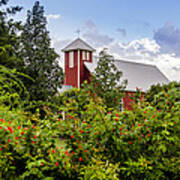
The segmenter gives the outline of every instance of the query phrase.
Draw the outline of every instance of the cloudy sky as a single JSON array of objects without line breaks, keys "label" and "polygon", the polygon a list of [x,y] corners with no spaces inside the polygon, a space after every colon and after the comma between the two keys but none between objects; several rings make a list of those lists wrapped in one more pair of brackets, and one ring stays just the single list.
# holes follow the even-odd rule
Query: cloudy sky
[{"label": "cloudy sky", "polygon": [[[40,2],[44,7],[48,22],[48,27],[52,40],[52,44],[61,56],[61,61],[63,61],[63,56],[61,52],[61,49],[77,37],[76,31],[80,28],[80,37],[86,41],[96,49],[97,53],[105,47],[109,49],[109,52],[113,54],[116,58],[157,65],[164,74],[171,80],[176,80],[180,81],[180,4],[180,0],[40,0]],[[25,19],[26,11],[31,8],[36,0],[9,0],[11,5],[21,5],[25,8],[16,17],[20,19]]]}]

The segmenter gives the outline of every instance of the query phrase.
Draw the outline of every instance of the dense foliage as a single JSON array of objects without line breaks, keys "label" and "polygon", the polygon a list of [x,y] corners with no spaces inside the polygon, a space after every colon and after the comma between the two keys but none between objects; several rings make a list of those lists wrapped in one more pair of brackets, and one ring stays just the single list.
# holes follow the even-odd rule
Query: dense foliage
[{"label": "dense foliage", "polygon": [[0,64],[9,68],[14,68],[21,69],[22,64],[23,66],[23,61],[19,57],[18,46],[19,48],[19,39],[17,35],[16,34],[19,30],[21,26],[20,27],[20,22],[14,22],[12,18],[7,18],[11,15],[13,15],[17,12],[21,10],[22,9],[18,6],[10,8],[8,8],[4,10],[4,6],[7,5],[8,0],[1,0],[0,3],[0,12]]},{"label": "dense foliage", "polygon": [[9,111],[3,108],[0,112],[0,116],[1,120],[0,124],[1,148],[0,146],[1,177],[8,179],[13,179],[15,174],[18,179],[56,179],[60,178],[69,179],[135,179],[178,179],[180,170],[179,164],[180,156],[178,149],[180,148],[180,110],[179,112],[180,104],[176,99],[180,98],[180,92],[178,88],[170,88],[164,97],[164,92],[160,92],[155,98],[158,103],[156,107],[144,104],[137,106],[134,111],[126,111],[122,112],[114,110],[110,112],[107,112],[102,100],[93,93],[84,88],[77,90],[71,90],[69,99],[66,93],[61,95],[60,112],[53,112],[46,106],[47,114],[43,121],[39,119],[39,109],[33,114],[26,114],[21,111]]}]

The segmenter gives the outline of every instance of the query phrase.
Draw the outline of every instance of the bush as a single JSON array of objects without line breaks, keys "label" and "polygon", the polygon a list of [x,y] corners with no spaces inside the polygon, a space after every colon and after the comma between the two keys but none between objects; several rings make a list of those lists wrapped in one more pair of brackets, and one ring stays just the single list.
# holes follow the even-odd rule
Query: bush
[{"label": "bush", "polygon": [[180,105],[179,100],[180,96],[180,92],[178,88],[173,88],[165,92],[160,92],[155,98],[156,106],[145,105],[141,106],[137,106],[131,111],[126,111],[122,112],[114,110],[107,112],[106,107],[96,95],[90,91],[84,89],[76,90],[72,90],[70,98],[62,96],[60,110],[59,114],[53,113],[47,107],[47,115],[42,121],[39,117],[39,110],[31,116],[20,111],[9,111],[3,108],[0,114],[0,157],[1,167],[0,165],[1,178],[8,179],[13,179],[14,176],[24,179],[43,179],[47,178],[56,179],[60,178],[65,179],[75,179],[79,178],[90,179],[118,179],[178,179],[180,170],[179,164],[180,160],[180,154],[178,150],[180,149],[180,110]]}]

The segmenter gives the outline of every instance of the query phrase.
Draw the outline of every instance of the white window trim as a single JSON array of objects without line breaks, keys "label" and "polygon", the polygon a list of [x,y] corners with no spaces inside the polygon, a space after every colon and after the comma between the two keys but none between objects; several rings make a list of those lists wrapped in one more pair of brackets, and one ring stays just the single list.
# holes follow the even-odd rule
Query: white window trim
[{"label": "white window trim", "polygon": [[69,53],[69,68],[73,68],[74,66],[74,52],[72,51],[70,52]]},{"label": "white window trim", "polygon": [[86,56],[88,57],[85,59],[90,60],[90,52],[87,51]]},{"label": "white window trim", "polygon": [[86,51],[82,51],[82,60],[86,60]]}]

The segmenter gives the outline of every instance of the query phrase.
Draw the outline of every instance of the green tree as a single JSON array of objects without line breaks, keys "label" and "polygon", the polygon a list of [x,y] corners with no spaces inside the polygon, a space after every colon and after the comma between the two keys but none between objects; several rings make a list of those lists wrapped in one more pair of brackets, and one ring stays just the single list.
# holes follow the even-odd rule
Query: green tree
[{"label": "green tree", "polygon": [[31,99],[36,100],[47,100],[51,96],[57,93],[57,87],[61,87],[64,77],[62,68],[59,65],[57,59],[59,56],[51,46],[51,42],[50,40],[49,33],[47,30],[46,25],[47,23],[46,18],[44,15],[44,10],[43,6],[40,6],[40,2],[36,1],[31,12],[30,9],[27,13],[27,17],[26,22],[24,25],[22,34],[21,38],[22,44],[22,56],[24,60],[26,68],[25,69],[25,73],[32,77],[35,81],[33,83],[30,81],[25,81],[26,86],[31,94]]},{"label": "green tree", "polygon": [[115,65],[115,61],[113,56],[109,54],[108,54],[106,49],[104,49],[104,50],[100,52],[99,57],[100,57],[96,68],[95,71],[95,76],[92,77],[91,85],[93,85],[93,88],[97,95],[103,99],[105,101],[104,102],[108,108],[115,108],[120,109],[121,105],[121,100],[123,95],[122,91],[125,89],[127,82],[128,81],[122,81],[122,83],[120,83],[120,79],[122,76],[122,72],[119,71]]},{"label": "green tree", "polygon": [[[14,22],[12,18],[10,18],[12,14],[13,15],[22,9],[22,8],[18,6],[14,6],[16,7],[6,8],[7,9],[1,8],[0,11],[0,64],[9,68],[15,68],[19,70],[23,67],[23,61],[20,59],[18,50],[19,48],[19,37],[16,35],[19,30],[20,30],[21,26],[20,27],[20,22]],[[8,1],[9,0],[1,0],[0,3],[0,7],[7,5]]]},{"label": "green tree", "polygon": [[[156,102],[156,96],[160,93],[158,92],[162,92],[167,93],[169,89],[174,88],[180,88],[180,83],[175,81],[171,82],[167,84],[165,84],[161,85],[163,84],[152,85],[148,91],[145,95],[145,97],[146,101],[153,105],[154,106],[158,104],[157,100]],[[176,101],[178,101],[177,99]]]}]

